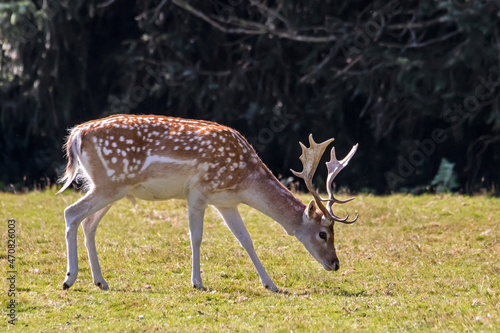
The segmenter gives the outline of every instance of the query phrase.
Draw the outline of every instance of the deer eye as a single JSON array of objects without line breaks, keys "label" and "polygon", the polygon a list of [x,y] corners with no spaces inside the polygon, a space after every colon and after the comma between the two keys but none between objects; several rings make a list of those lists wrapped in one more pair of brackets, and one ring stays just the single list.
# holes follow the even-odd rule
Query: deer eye
[{"label": "deer eye", "polygon": [[319,233],[319,237],[322,239],[326,240],[327,239],[327,235],[325,231],[324,233],[323,231]]}]

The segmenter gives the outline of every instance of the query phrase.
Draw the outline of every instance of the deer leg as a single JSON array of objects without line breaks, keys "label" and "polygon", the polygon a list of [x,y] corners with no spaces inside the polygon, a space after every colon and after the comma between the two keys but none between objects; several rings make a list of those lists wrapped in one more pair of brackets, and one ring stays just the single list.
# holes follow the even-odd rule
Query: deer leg
[{"label": "deer leg", "polygon": [[101,271],[98,259],[95,243],[95,238],[96,230],[102,217],[108,212],[112,205],[113,204],[109,204],[109,205],[89,216],[82,221],[82,226],[85,236],[85,245],[87,249],[90,264],[93,278],[93,283],[97,286],[102,290],[108,290],[109,288],[107,283],[103,277]]},{"label": "deer leg", "polygon": [[66,224],[67,259],[67,272],[65,280],[63,284],[63,289],[68,289],[73,285],[76,280],[78,272],[77,241],[77,231],[78,227],[83,220],[93,214],[122,197],[111,197],[107,194],[101,194],[94,190],[93,190],[75,203],[65,209],[64,213]]},{"label": "deer leg", "polygon": [[231,231],[246,251],[251,259],[259,275],[260,279],[264,286],[274,292],[278,292],[278,289],[273,282],[265,270],[258,257],[254,249],[253,243],[247,230],[236,207],[232,208],[221,208],[217,207],[224,220]]},{"label": "deer leg", "polygon": [[192,284],[194,288],[202,290],[207,290],[203,285],[201,277],[200,258],[200,248],[202,239],[204,214],[205,213],[206,203],[197,196],[191,196],[188,200],[188,211],[190,235],[192,251]]}]

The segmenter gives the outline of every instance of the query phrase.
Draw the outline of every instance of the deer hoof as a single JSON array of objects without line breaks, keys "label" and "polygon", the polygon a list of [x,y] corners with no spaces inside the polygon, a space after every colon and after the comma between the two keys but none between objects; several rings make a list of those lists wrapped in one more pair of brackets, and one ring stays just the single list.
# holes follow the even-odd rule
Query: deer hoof
[{"label": "deer hoof", "polygon": [[273,284],[274,285],[265,285],[265,288],[268,289],[272,292],[277,292],[279,291],[277,287]]},{"label": "deer hoof", "polygon": [[109,288],[108,284],[104,281],[102,282],[97,282],[94,284],[102,290],[109,290]]},{"label": "deer hoof", "polygon": [[204,291],[208,290],[202,285],[198,285],[197,284],[193,285],[193,288]]}]

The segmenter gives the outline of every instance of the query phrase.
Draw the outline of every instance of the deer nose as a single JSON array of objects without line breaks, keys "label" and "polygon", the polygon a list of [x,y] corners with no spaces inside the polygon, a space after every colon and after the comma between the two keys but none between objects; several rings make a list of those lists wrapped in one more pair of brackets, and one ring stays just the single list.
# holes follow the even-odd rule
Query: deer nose
[{"label": "deer nose", "polygon": [[333,259],[331,263],[332,264],[332,268],[335,272],[336,271],[338,270],[340,266],[339,261],[336,257],[335,259]]}]

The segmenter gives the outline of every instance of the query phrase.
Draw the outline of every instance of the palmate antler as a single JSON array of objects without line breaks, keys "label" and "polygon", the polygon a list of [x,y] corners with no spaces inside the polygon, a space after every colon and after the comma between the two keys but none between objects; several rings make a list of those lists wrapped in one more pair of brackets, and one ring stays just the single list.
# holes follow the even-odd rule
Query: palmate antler
[{"label": "palmate antler", "polygon": [[[330,139],[324,142],[318,144],[313,139],[312,134],[309,135],[310,148],[308,148],[300,142],[302,150],[302,155],[299,157],[303,165],[303,171],[299,173],[291,169],[295,176],[303,179],[309,192],[312,194],[318,207],[323,213],[326,219],[332,223],[336,222],[347,223],[353,223],[358,219],[358,214],[354,220],[348,221],[349,214],[344,218],[340,218],[335,215],[332,210],[333,203],[346,203],[354,199],[340,200],[336,199],[333,194],[333,181],[336,176],[348,163],[357,150],[358,144],[355,145],[344,159],[340,161],[337,160],[335,154],[335,148],[332,148],[331,153],[331,160],[326,163],[328,169],[327,190],[329,197],[328,199],[323,199],[314,188],[312,181],[315,172],[319,162],[326,148],[335,139]],[[328,209],[323,205],[323,201],[328,202]]]}]

